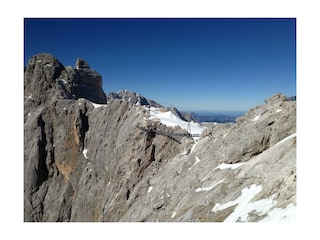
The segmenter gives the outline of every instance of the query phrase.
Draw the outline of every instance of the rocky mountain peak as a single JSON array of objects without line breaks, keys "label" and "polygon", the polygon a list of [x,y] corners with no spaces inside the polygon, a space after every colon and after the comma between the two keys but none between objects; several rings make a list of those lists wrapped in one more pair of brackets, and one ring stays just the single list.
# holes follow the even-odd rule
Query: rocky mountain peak
[{"label": "rocky mountain peak", "polygon": [[90,67],[88,63],[83,59],[82,58],[78,58],[74,67],[76,69],[81,69],[79,68],[84,69],[82,68],[90,69]]},{"label": "rocky mountain peak", "polygon": [[150,99],[145,98],[145,97],[138,93],[127,90],[122,90],[116,93],[114,92],[109,93],[107,97],[108,100],[117,99],[122,99],[137,105],[145,106],[156,107],[158,108],[163,107],[160,104]]},{"label": "rocky mountain peak", "polygon": [[34,56],[28,61],[28,64],[25,70],[24,77],[24,86],[25,96],[31,96],[34,101],[36,105],[40,104],[46,101],[49,96],[53,94],[56,83],[56,79],[58,79],[64,69],[64,67],[57,58],[50,54],[45,53],[41,53]]},{"label": "rocky mountain peak", "polygon": [[[91,69],[89,65],[84,59],[78,58],[75,65],[70,74],[70,78],[71,84],[70,88],[73,95],[74,95],[78,98],[84,98],[96,103],[107,103],[107,99],[105,94],[102,88],[102,78],[100,74],[94,70]],[[69,77],[66,74],[65,77]]]},{"label": "rocky mountain peak", "polygon": [[277,104],[279,105],[285,101],[287,100],[286,96],[280,93],[278,93],[274,95],[265,100],[265,103],[273,105],[277,105]]},{"label": "rocky mountain peak", "polygon": [[31,105],[30,100],[37,106],[48,101],[51,102],[59,98],[72,99],[84,98],[96,103],[107,103],[107,99],[102,87],[102,78],[99,73],[91,69],[88,63],[84,59],[78,58],[74,68],[70,67],[65,67],[57,58],[50,54],[45,53],[41,53],[34,56],[30,59],[26,68],[25,67],[24,86],[25,96]]}]

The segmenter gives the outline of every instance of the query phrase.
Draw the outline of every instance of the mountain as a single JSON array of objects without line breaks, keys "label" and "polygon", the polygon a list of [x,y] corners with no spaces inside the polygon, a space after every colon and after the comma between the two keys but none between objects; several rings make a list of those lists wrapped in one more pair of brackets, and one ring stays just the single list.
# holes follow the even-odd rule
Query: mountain
[{"label": "mountain", "polygon": [[107,96],[108,101],[112,101],[114,99],[122,99],[130,102],[137,105],[144,106],[160,108],[164,108],[168,111],[170,111],[176,116],[180,118],[185,121],[192,122],[190,121],[195,121],[190,114],[179,111],[177,108],[171,107],[165,107],[161,105],[153,100],[145,98],[145,97],[140,94],[127,90],[123,90],[121,91],[116,93],[114,92],[110,92]]},{"label": "mountain", "polygon": [[24,76],[24,221],[29,222],[67,221],[148,222],[238,221],[242,222],[273,221],[291,221],[295,220],[296,198],[296,101],[288,101],[284,95],[277,94],[267,99],[263,105],[255,107],[231,124],[214,124],[210,127],[206,128],[197,123],[186,121],[164,108],[156,106],[150,107],[130,101],[118,93],[111,97],[107,97],[101,88],[102,82],[101,76],[89,67],[85,60],[78,59],[74,67],[65,67],[51,54],[38,54],[30,59]]},{"label": "mountain", "polygon": [[75,65],[73,68],[69,66],[65,67],[61,64],[57,58],[50,54],[39,54],[32,57],[29,61],[24,73],[24,91],[25,97],[32,98],[34,104],[39,105],[44,104],[45,102],[60,98],[65,99],[74,99],[85,98],[96,103],[107,103],[107,99],[105,94],[102,89],[102,79],[100,74],[90,68],[88,64],[82,59],[78,58]]},{"label": "mountain", "polygon": [[122,91],[116,93],[112,92],[108,94],[107,98],[109,101],[113,99],[122,99],[130,102],[137,105],[143,105],[153,107],[162,107],[160,104],[152,100],[146,98],[140,94],[130,91],[126,90],[122,90]]}]

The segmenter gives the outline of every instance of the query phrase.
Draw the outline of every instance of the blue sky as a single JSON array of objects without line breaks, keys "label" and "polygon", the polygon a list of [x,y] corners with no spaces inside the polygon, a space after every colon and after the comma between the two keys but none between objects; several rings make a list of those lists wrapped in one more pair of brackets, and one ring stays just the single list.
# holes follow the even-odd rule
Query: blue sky
[{"label": "blue sky", "polygon": [[29,58],[38,53],[45,52],[53,54],[65,65],[73,66],[78,57],[84,58],[92,68],[101,74],[103,79],[103,88],[106,94],[126,89],[137,92],[166,106],[173,106],[185,111],[247,111],[251,108],[263,103],[265,99],[276,93],[280,92],[288,96],[296,95],[296,19],[212,19],[25,19],[24,32],[25,57],[24,62],[25,66]]}]

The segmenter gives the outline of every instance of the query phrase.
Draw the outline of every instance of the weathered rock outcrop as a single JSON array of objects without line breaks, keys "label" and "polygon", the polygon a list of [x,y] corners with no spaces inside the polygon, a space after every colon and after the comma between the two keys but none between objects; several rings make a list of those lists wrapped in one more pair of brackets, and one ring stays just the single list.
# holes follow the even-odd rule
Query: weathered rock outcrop
[{"label": "weathered rock outcrop", "polygon": [[72,99],[85,98],[96,103],[107,103],[107,99],[102,87],[102,79],[99,73],[91,69],[84,59],[78,59],[74,67],[64,67],[55,57],[50,54],[43,53],[34,56],[29,60],[28,65],[25,71],[24,82],[24,91],[25,97],[28,97],[33,100],[33,104],[37,106],[49,102],[51,102],[59,98],[68,99]]},{"label": "weathered rock outcrop", "polygon": [[266,104],[256,107],[252,109],[242,117],[237,118],[236,123],[232,125],[228,130],[221,133],[213,129],[211,132],[213,138],[217,138],[219,134],[223,134],[223,143],[228,147],[228,151],[223,151],[226,156],[228,163],[244,162],[261,153],[278,142],[282,139],[296,132],[296,103],[293,101],[286,101],[286,97],[281,94],[277,94],[266,100]]},{"label": "weathered rock outcrop", "polygon": [[[295,102],[285,100],[280,93],[267,100],[265,104],[251,110],[233,124],[217,124],[203,132],[202,137],[197,141],[188,137],[180,137],[178,141],[151,131],[145,132],[135,127],[150,125],[155,129],[168,132],[185,133],[180,127],[167,127],[159,122],[148,119],[147,108],[123,99],[113,98],[106,104],[98,74],[94,74],[85,61],[79,59],[74,68],[64,66],[51,55],[41,54],[30,59],[25,74],[24,137],[24,221],[235,221],[259,221],[290,220],[294,215],[293,211],[296,203],[296,167]],[[92,90],[86,94],[87,87]]]},{"label": "weathered rock outcrop", "polygon": [[145,98],[145,97],[140,94],[131,91],[125,90],[123,90],[116,93],[112,92],[108,94],[107,98],[108,100],[117,99],[122,99],[137,105],[142,105],[159,108],[159,107],[163,107],[160,104],[150,99]]}]

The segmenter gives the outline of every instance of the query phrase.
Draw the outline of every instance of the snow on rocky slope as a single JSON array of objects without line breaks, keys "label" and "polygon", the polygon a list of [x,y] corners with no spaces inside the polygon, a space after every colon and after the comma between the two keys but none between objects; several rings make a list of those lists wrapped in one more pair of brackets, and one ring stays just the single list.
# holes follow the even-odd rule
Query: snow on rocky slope
[{"label": "snow on rocky slope", "polygon": [[[296,144],[295,121],[295,102],[284,102],[281,95],[276,95],[275,97],[268,99],[266,104],[251,110],[246,116],[239,118],[237,123],[228,128],[215,126],[210,130],[206,130],[206,136],[202,138],[196,143],[190,146],[189,151],[177,155],[165,165],[150,179],[148,184],[152,187],[152,191],[138,196],[136,201],[120,221],[130,221],[133,216],[140,221],[238,221],[242,222],[253,221],[295,221],[296,197]],[[230,159],[231,153],[235,159]],[[280,107],[284,111],[277,111]],[[255,118],[259,112],[259,119]]]},{"label": "snow on rocky slope", "polygon": [[[85,61],[78,62],[74,69],[66,69],[52,55],[40,54],[32,59],[25,73],[24,138],[24,221],[82,221],[169,222],[173,221],[184,222],[202,221],[206,222],[235,221],[246,222],[269,221],[291,221],[295,220],[296,199],[296,102],[286,100],[285,96],[277,94],[266,100],[265,104],[252,109],[233,124],[216,124],[207,128],[192,122],[188,124],[169,112],[158,109],[150,109],[150,115],[145,107],[130,102],[124,99],[113,99],[107,103],[104,92],[99,88],[101,79],[96,72],[91,80],[82,78],[89,70]],[[152,128],[160,132],[181,133],[176,139],[150,131],[144,131],[137,127],[152,123]],[[85,89],[78,89],[75,81],[83,81],[99,95],[94,96]],[[201,137],[196,140],[184,134],[191,130],[192,134],[201,132]],[[56,79],[65,79],[69,86],[63,86]],[[53,67],[48,69],[45,64],[49,64]]]},{"label": "snow on rocky slope", "polygon": [[186,130],[191,134],[201,134],[205,127],[200,125],[199,123],[193,122],[189,122],[182,120],[182,119],[175,115],[170,111],[162,111],[158,108],[151,107],[150,111],[150,115],[149,119],[153,120],[152,119],[160,121],[163,124],[169,127],[173,127],[178,126]]}]

